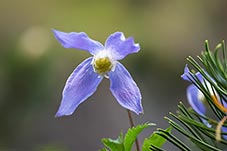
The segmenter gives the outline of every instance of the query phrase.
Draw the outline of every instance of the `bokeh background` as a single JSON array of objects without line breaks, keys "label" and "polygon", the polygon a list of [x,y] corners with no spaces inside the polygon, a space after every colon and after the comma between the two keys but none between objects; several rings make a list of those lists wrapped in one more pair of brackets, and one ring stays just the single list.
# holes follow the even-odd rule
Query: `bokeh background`
[{"label": "bokeh background", "polygon": [[[116,101],[109,90],[109,80],[103,80],[96,93],[80,106],[72,116],[58,118],[54,117],[61,100],[61,93],[67,78],[77,65],[89,56],[88,52],[64,48],[55,40],[51,29],[56,29],[67,32],[76,31],[84,31],[92,38],[103,43],[110,34],[116,31],[123,31],[127,37],[132,35],[141,46],[141,51],[137,54],[128,55],[122,62],[127,68],[142,91],[144,114],[139,116],[133,115],[136,124],[151,122],[157,123],[159,127],[166,128],[169,124],[163,119],[170,111],[175,112],[179,101],[181,100],[188,105],[185,94],[188,83],[181,80],[180,76],[186,63],[186,57],[199,55],[204,48],[204,40],[208,39],[212,49],[220,41],[227,38],[227,1],[207,0],[192,0],[188,1],[176,0],[103,0],[96,1],[80,0],[70,0],[66,1],[54,0],[0,0],[0,150],[21,151],[27,150],[32,151],[87,151],[102,149],[101,138],[106,137],[116,138],[121,131],[125,132],[129,126],[129,122],[127,118],[127,113]],[[139,139],[149,136],[156,127],[145,130],[140,136]],[[164,146],[169,149],[173,146]]]}]

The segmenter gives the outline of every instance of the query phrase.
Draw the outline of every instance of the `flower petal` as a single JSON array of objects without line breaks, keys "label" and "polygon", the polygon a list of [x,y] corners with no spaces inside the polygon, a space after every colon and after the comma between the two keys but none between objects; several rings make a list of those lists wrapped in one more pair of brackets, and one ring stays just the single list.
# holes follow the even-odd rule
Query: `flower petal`
[{"label": "flower petal", "polygon": [[[205,115],[206,110],[204,104],[203,104],[201,99],[200,101],[199,95],[203,95],[197,87],[193,85],[190,85],[187,89],[187,98],[189,102],[189,103],[194,110],[199,114],[201,115]],[[212,127],[211,126],[208,122],[208,121],[202,118],[201,117],[202,122],[208,127]]]},{"label": "flower petal", "polygon": [[[187,81],[191,82],[190,78],[192,73],[191,72],[189,69],[187,63],[184,69],[184,72],[181,76],[181,78]],[[199,80],[201,83],[203,81],[203,77],[200,72],[198,72],[195,74],[196,76]]]},{"label": "flower petal", "polygon": [[54,34],[56,38],[61,44],[63,47],[68,48],[73,48],[78,49],[85,50],[89,52],[93,55],[100,51],[104,49],[104,46],[100,43],[97,41],[93,40],[88,37],[86,33],[82,32],[78,33],[74,32],[67,33],[55,30],[53,30]]},{"label": "flower petal", "polygon": [[81,63],[73,72],[68,79],[65,86],[62,94],[63,96],[58,112],[56,114],[57,117],[65,115],[71,115],[78,106],[80,104],[83,102],[96,91],[97,87],[103,78],[101,77],[93,71],[93,68],[91,64],[92,58],[90,57]]},{"label": "flower petal", "polygon": [[189,75],[190,71],[187,64],[186,65],[184,69],[184,72],[181,76],[181,78],[187,81],[191,82],[189,78],[190,77],[190,73]]},{"label": "flower petal", "polygon": [[194,110],[198,113],[202,115],[206,114],[205,113],[205,109],[206,110],[204,105],[199,98],[199,96],[201,92],[200,91],[196,86],[192,85],[190,85],[187,89],[187,98],[189,102],[189,103]]},{"label": "flower petal", "polygon": [[[221,130],[222,128],[222,133],[225,132],[226,134],[227,130],[227,127],[222,126]],[[227,139],[227,135],[222,135],[222,136],[226,141]]]},{"label": "flower petal", "polygon": [[109,72],[110,84],[110,89],[112,93],[121,106],[122,106],[125,108],[135,112],[137,114],[142,113],[143,111],[142,105],[141,102],[141,94],[139,89],[129,73],[123,65],[119,63],[117,63],[114,71]]},{"label": "flower petal", "polygon": [[116,32],[112,34],[107,38],[105,45],[105,49],[111,52],[113,56],[116,60],[120,60],[122,59],[129,54],[138,52],[140,49],[140,48],[139,44],[135,44],[134,41],[134,39],[132,37],[125,39],[125,37],[123,33],[121,32]]}]

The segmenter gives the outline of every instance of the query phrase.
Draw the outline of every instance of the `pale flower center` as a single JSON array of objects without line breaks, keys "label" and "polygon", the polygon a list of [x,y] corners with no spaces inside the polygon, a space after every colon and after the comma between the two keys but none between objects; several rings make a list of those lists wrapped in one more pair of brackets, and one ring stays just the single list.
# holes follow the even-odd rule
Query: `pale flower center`
[{"label": "pale flower center", "polygon": [[114,71],[115,69],[116,64],[117,62],[113,57],[110,51],[106,50],[102,50],[104,51],[101,51],[94,55],[92,62],[92,64],[94,71],[102,76],[105,76],[107,79],[108,77],[107,73],[111,71]]},{"label": "pale flower center", "polygon": [[107,57],[103,57],[105,58],[100,58],[94,59],[94,63],[93,66],[95,70],[95,72],[97,72],[99,74],[104,74],[108,72],[112,69],[113,66],[109,58]]}]

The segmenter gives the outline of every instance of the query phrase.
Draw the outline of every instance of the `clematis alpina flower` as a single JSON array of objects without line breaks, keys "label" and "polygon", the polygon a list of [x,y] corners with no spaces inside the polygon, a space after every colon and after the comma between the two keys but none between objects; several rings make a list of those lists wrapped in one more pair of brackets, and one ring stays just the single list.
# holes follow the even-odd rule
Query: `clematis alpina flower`
[{"label": "clematis alpina flower", "polygon": [[126,69],[118,60],[121,60],[129,54],[138,52],[140,48],[139,44],[134,43],[133,37],[125,39],[123,32],[116,32],[110,35],[107,39],[104,46],[97,41],[93,40],[88,37],[86,33],[82,32],[79,33],[75,32],[67,33],[55,30],[53,30],[56,39],[60,42],[63,47],[68,48],[72,48],[84,50],[89,52],[93,56],[88,58],[78,65],[68,79],[65,85],[62,95],[62,100],[59,108],[56,114],[58,116],[71,115],[75,111],[77,107],[95,92],[98,86],[104,77],[110,78],[110,89],[113,95],[121,106],[134,112],[138,114],[143,112],[141,101],[141,94],[139,89],[129,73]]},{"label": "clematis alpina flower", "polygon": [[[200,115],[204,116],[206,112],[206,108],[204,104],[205,102],[205,97],[201,91],[193,84],[191,84],[187,89],[187,99],[192,108]],[[188,78],[191,77],[189,68],[188,68],[186,64],[184,71],[184,72],[181,76],[181,78],[187,81],[191,82],[192,81]],[[200,82],[204,82],[203,81],[202,75],[198,72],[197,71],[196,76],[200,81]],[[208,122],[208,121],[202,118],[201,117],[202,122],[208,127],[212,127],[211,126]]]},{"label": "clematis alpina flower", "polygon": [[[205,101],[206,99],[202,92],[193,84],[191,84],[187,89],[187,97],[188,101],[191,106],[195,111],[196,112],[200,115],[204,116],[206,114],[206,110]],[[206,83],[206,84],[208,87],[210,94],[215,98],[216,102],[220,102],[219,101],[217,101],[221,99],[215,95],[214,94],[213,89],[212,91],[211,85],[208,81],[204,81],[203,77],[202,77],[201,73],[198,72],[195,74],[201,83],[207,82]],[[191,73],[189,69],[186,64],[184,71],[184,73],[180,76],[185,80],[191,82],[190,78],[188,77],[191,77]],[[208,127],[212,127],[212,125],[206,120],[202,118],[201,117],[202,122]],[[220,127],[221,130],[219,132],[222,130],[222,132],[227,132],[227,127]],[[227,105],[223,100],[223,108],[226,108],[227,106]],[[226,135],[222,135],[225,140],[227,140],[227,136]],[[217,103],[219,104],[221,103]]]}]

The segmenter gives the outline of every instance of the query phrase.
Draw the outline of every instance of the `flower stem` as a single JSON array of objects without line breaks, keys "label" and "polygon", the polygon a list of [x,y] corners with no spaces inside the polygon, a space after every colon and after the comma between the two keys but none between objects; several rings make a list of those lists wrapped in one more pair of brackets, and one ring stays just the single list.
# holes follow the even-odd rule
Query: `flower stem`
[{"label": "flower stem", "polygon": [[[132,117],[130,110],[127,109],[128,116],[131,128],[135,126],[134,125]],[[135,141],[137,151],[140,151],[139,143],[137,137]]]}]

